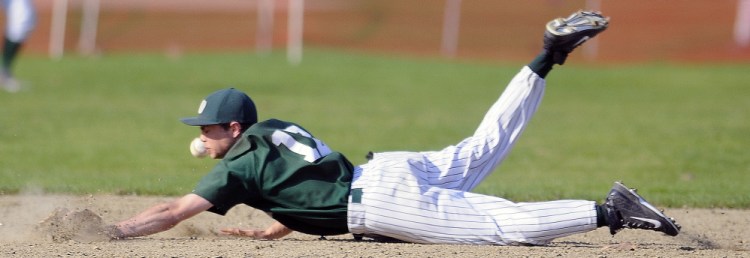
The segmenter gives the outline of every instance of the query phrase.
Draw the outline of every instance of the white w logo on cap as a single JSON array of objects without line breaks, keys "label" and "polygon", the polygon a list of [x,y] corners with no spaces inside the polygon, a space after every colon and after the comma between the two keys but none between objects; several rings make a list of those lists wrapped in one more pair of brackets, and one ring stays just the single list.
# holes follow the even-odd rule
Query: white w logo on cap
[{"label": "white w logo on cap", "polygon": [[198,111],[198,114],[202,114],[202,113],[204,110],[207,104],[207,101],[205,100],[203,100],[200,104]]}]

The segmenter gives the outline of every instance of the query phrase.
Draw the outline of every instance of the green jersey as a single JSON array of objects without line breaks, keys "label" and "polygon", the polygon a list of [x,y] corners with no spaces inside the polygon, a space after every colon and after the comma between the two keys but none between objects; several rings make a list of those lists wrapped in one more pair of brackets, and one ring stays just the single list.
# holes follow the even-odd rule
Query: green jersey
[{"label": "green jersey", "polygon": [[341,153],[333,152],[323,143],[301,127],[292,123],[272,119],[255,124],[246,130],[225,156],[198,184],[192,192],[211,202],[213,206],[209,211],[223,215],[235,205],[243,203],[268,213],[276,220],[292,230],[308,234],[327,235],[348,233],[347,222],[347,209],[353,166]]}]

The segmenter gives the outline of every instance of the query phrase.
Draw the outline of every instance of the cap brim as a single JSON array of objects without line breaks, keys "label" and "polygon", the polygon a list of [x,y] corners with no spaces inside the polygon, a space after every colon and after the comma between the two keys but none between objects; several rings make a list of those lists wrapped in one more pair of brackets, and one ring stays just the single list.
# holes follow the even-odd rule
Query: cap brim
[{"label": "cap brim", "polygon": [[187,117],[189,118],[184,118],[180,119],[184,124],[192,126],[200,126],[209,125],[220,124],[218,123],[219,122],[206,120],[199,117]]}]

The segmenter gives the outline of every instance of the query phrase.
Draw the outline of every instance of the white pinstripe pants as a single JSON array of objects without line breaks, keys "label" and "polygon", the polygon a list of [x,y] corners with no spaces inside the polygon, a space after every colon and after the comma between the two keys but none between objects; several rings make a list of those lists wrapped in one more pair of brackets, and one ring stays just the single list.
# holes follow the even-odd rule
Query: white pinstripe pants
[{"label": "white pinstripe pants", "polygon": [[351,233],[356,234],[385,236],[413,243],[517,245],[521,244],[544,245],[556,238],[596,229],[595,201],[569,200],[529,203],[516,203],[497,197],[468,192],[478,185],[506,156],[536,110],[544,92],[545,81],[525,66],[512,80],[497,101],[486,114],[474,135],[453,146],[435,152],[394,152],[376,153],[368,163],[356,167],[352,189],[361,189],[361,196],[350,196],[348,212],[348,225]]}]

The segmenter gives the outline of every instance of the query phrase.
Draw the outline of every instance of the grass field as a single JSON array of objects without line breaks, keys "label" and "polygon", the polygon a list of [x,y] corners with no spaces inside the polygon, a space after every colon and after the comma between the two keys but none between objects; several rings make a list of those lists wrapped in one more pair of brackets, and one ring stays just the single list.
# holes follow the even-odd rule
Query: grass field
[{"label": "grass field", "polygon": [[[188,142],[200,132],[179,122],[177,118],[195,115],[200,99],[215,90],[232,85],[251,94],[259,109],[260,119],[278,118],[297,122],[357,163],[364,162],[367,151],[411,150],[432,150],[453,144],[472,133],[487,108],[524,63],[483,63],[357,55],[321,50],[307,50],[302,66],[289,66],[281,53],[260,57],[250,53],[192,54],[176,58],[159,54],[111,55],[98,58],[69,57],[55,62],[43,57],[25,56],[17,65],[17,73],[30,87],[14,95],[0,91],[0,192],[8,194],[40,191],[82,194],[116,193],[123,194],[178,195],[189,192],[202,175],[217,161],[196,159],[189,155]],[[509,158],[476,190],[520,202],[564,198],[601,200],[615,179],[636,187],[654,203],[667,206],[750,208],[750,158],[746,149],[750,144],[750,72],[750,65],[692,65],[664,64],[592,66],[570,64],[555,69],[548,78],[548,88],[541,108]]]}]

